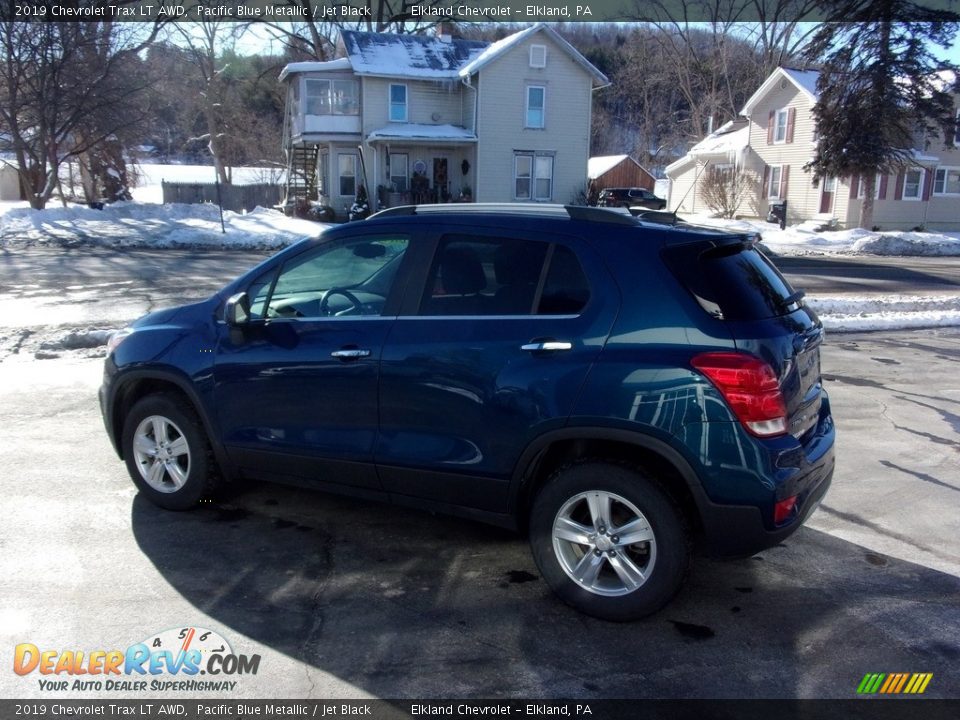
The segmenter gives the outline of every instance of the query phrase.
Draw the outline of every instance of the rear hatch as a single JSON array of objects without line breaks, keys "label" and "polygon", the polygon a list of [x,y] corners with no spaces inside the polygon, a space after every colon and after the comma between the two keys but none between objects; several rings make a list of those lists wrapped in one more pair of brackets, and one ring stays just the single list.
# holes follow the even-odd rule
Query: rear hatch
[{"label": "rear hatch", "polygon": [[788,432],[800,440],[817,425],[821,401],[820,345],[823,339],[822,325],[816,315],[803,301],[803,293],[795,291],[751,238],[726,236],[669,246],[663,252],[665,261],[682,284],[691,292],[705,312],[725,322],[738,349],[764,360],[776,374],[786,408]]}]

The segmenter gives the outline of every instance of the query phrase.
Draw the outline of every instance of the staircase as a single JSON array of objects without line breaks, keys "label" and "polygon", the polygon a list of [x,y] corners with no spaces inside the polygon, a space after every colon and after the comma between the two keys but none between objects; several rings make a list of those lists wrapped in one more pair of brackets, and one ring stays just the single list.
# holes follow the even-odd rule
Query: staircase
[{"label": "staircase", "polygon": [[317,191],[316,172],[319,150],[319,145],[300,144],[291,146],[286,149],[288,163],[287,170],[286,197],[284,203],[285,207],[293,209],[300,200],[312,201],[318,199]]}]

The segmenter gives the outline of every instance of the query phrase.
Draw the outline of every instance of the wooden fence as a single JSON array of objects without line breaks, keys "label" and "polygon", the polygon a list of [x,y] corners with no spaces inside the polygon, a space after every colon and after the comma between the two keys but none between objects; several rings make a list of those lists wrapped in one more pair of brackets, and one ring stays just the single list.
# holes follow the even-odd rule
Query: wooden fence
[{"label": "wooden fence", "polygon": [[[274,184],[226,185],[219,185],[219,194],[223,209],[237,212],[253,210],[256,206],[272,207],[281,203],[284,196],[284,185]],[[216,205],[218,201],[217,187],[216,183],[184,183],[162,181],[163,204],[178,203],[193,204],[212,203]]]}]

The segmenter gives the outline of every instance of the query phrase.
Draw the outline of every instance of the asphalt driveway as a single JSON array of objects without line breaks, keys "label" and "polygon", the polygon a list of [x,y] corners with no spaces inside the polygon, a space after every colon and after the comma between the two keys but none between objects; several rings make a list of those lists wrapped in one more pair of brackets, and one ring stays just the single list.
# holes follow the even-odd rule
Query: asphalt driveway
[{"label": "asphalt driveway", "polygon": [[[120,649],[173,627],[211,628],[229,641],[236,652],[261,655],[259,673],[238,677],[232,697],[558,697],[591,699],[611,697],[852,697],[866,672],[933,672],[927,697],[960,697],[960,555],[958,551],[960,463],[956,440],[960,425],[960,331],[915,332],[829,337],[822,363],[839,428],[838,467],[834,487],[808,526],[782,545],[742,561],[696,561],[688,583],[673,605],[647,620],[623,626],[586,618],[556,601],[538,575],[523,539],[493,528],[439,516],[272,485],[241,487],[218,503],[187,514],[163,512],[139,498],[104,434],[95,400],[101,361],[86,359],[0,362],[0,440],[4,491],[0,529],[0,563],[4,600],[0,612],[0,666],[10,668],[13,647],[25,641],[43,648]],[[104,697],[103,691],[52,693],[40,690],[36,674],[23,677],[0,672],[0,697]],[[114,692],[113,697],[151,697],[164,693]]]}]

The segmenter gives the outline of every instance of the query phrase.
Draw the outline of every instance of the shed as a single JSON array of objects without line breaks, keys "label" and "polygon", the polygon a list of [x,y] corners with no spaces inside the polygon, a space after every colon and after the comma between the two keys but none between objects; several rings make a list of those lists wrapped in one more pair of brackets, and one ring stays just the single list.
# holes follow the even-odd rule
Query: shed
[{"label": "shed", "polygon": [[607,188],[632,187],[644,188],[653,191],[655,186],[655,179],[653,175],[627,154],[621,155],[590,157],[588,164],[588,176],[592,189],[598,191]]}]

